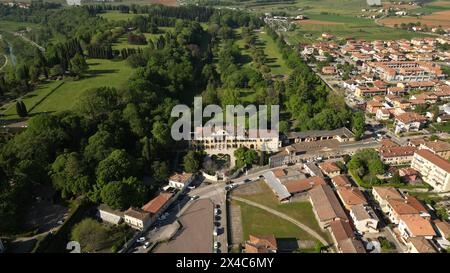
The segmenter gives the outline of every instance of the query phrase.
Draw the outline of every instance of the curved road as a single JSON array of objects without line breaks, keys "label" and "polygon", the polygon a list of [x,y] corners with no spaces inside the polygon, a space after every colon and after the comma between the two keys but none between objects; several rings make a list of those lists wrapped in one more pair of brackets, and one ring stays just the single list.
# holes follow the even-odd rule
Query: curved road
[{"label": "curved road", "polygon": [[326,240],[315,231],[309,227],[285,214],[265,206],[255,202],[242,198],[234,196],[232,196],[232,199],[245,203],[249,205],[257,207],[268,212],[286,220],[294,224],[308,233],[312,236],[319,240],[324,246],[328,246],[329,244]]}]

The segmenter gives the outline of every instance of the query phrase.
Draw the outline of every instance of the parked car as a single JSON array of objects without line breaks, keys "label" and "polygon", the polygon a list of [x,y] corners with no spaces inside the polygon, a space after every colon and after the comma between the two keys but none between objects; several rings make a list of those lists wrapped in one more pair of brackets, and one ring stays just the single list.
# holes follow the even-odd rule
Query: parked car
[{"label": "parked car", "polygon": [[253,180],[249,179],[245,179],[244,182],[245,183],[251,182]]},{"label": "parked car", "polygon": [[215,208],[220,209],[220,204],[216,204],[215,207]]},{"label": "parked car", "polygon": [[217,249],[220,247],[220,243],[216,241],[215,243],[214,241],[214,248]]},{"label": "parked car", "polygon": [[216,208],[214,210],[215,215],[219,215],[220,213],[220,209]]},{"label": "parked car", "polygon": [[147,239],[145,237],[141,237],[136,240],[137,243],[141,243],[145,241]]},{"label": "parked car", "polygon": [[150,242],[146,242],[143,247],[145,248],[143,249],[147,249],[150,245]]},{"label": "parked car", "polygon": [[193,195],[195,196],[191,196],[190,200],[195,200],[199,198],[199,196],[197,195]]}]

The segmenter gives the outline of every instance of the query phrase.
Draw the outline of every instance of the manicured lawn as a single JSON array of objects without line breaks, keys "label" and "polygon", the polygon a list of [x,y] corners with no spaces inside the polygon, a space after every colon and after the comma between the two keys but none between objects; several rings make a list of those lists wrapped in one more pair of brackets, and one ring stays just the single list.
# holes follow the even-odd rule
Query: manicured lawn
[{"label": "manicured lawn", "polygon": [[66,80],[65,84],[34,109],[33,113],[59,111],[71,109],[76,103],[80,95],[85,91],[91,88],[95,88],[105,86],[119,88],[125,84],[131,75],[133,70],[125,61],[94,59],[89,59],[88,62],[89,66],[89,70],[86,74],[83,79],[75,81]]},{"label": "manicured lawn", "polygon": [[[57,86],[63,81],[54,81],[40,85],[37,89],[24,96],[22,99],[27,107],[27,109],[32,109],[29,114],[35,114],[45,112],[56,112],[71,109],[77,102],[80,95],[88,89],[106,86],[119,88],[125,84],[134,70],[124,61],[96,59],[88,59],[89,70],[81,80],[73,80],[68,78],[64,79],[64,83],[33,109],[32,108],[36,103],[51,92]],[[8,106],[4,106],[6,119],[12,119],[17,118],[14,102]]]},{"label": "manicured lawn", "polygon": [[269,37],[265,31],[257,32],[257,36],[262,43],[263,43],[264,49],[265,54],[268,61],[267,65],[271,68],[271,73],[277,75],[286,75],[290,73],[291,69],[287,67],[277,46],[273,39]]},{"label": "manicured lawn", "polygon": [[248,240],[250,235],[269,235],[273,234],[277,238],[294,238],[298,240],[311,240],[316,241],[310,235],[293,224],[270,213],[260,209],[246,204],[238,201],[233,201],[241,207],[242,222],[243,232],[243,236],[244,240]]},{"label": "manicured lawn", "polygon": [[329,238],[327,233],[322,230],[318,224],[313,212],[312,207],[310,203],[306,201],[290,202],[291,203],[280,204],[271,190],[264,181],[256,182],[261,186],[262,192],[250,195],[245,194],[240,194],[238,189],[234,194],[237,196],[247,199],[277,210],[303,223],[313,229],[323,237],[328,240]]}]

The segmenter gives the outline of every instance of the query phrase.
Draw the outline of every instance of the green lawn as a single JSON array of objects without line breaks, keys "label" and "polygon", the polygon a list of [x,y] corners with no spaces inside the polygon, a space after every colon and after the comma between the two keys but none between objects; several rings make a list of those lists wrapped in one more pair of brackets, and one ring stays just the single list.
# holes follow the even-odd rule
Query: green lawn
[{"label": "green lawn", "polygon": [[39,27],[37,24],[25,22],[18,22],[12,21],[0,20],[0,31],[11,31],[13,32],[19,30],[19,29],[29,27],[33,29],[33,28],[37,28]]},{"label": "green lawn", "polygon": [[311,240],[315,241],[315,239],[307,233],[293,224],[268,212],[265,211],[238,201],[234,201],[241,208],[243,235],[244,240],[248,240],[250,235],[269,235],[273,234],[277,238],[294,238],[298,240]]},{"label": "green lawn", "polygon": [[277,75],[288,75],[292,70],[288,67],[283,59],[278,47],[272,38],[268,36],[266,32],[262,31],[257,33],[258,40],[262,42],[264,47],[264,51],[266,55],[268,61],[267,65],[271,68],[271,73]]},{"label": "green lawn", "polygon": [[140,14],[126,13],[122,13],[118,11],[108,11],[108,12],[100,14],[98,15],[101,17],[108,20],[113,21],[128,20],[133,18],[139,15]]},{"label": "green lawn", "polygon": [[314,215],[311,204],[308,202],[293,202],[282,204],[277,200],[275,196],[271,190],[264,181],[258,181],[259,184],[262,190],[260,193],[250,195],[244,194],[240,194],[238,189],[234,194],[240,197],[262,204],[266,206],[277,210],[303,223],[313,229],[323,237],[329,241],[329,235],[321,229]]},{"label": "green lawn", "polygon": [[[59,87],[49,96],[29,112],[33,114],[44,112],[56,112],[71,109],[77,102],[80,95],[85,91],[91,88],[106,86],[119,88],[125,84],[132,73],[133,69],[124,61],[97,59],[88,59],[89,70],[82,79],[78,80],[64,79],[64,84]],[[28,109],[31,109],[41,98],[45,96],[56,86],[62,81],[54,81],[39,86],[37,89],[22,98]],[[12,103],[6,112],[6,119],[18,118],[15,112],[14,102]]]}]

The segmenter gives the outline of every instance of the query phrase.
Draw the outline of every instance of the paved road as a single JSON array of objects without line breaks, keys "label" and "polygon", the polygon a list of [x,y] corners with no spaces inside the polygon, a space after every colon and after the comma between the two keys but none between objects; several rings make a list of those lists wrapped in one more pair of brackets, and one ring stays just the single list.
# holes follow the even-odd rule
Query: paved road
[{"label": "paved road", "polygon": [[326,246],[330,244],[325,240],[325,239],[312,229],[304,224],[296,220],[285,214],[258,203],[253,202],[246,199],[234,196],[233,195],[232,199],[257,207],[277,216],[286,220],[294,224],[311,235],[312,236],[319,240],[322,244]]}]

